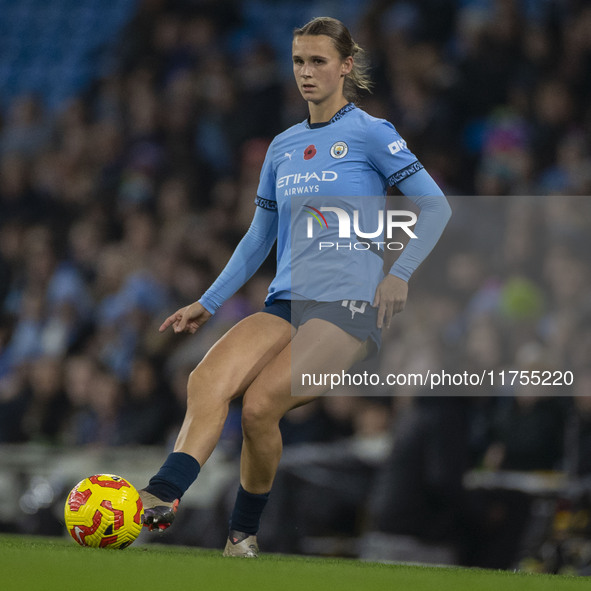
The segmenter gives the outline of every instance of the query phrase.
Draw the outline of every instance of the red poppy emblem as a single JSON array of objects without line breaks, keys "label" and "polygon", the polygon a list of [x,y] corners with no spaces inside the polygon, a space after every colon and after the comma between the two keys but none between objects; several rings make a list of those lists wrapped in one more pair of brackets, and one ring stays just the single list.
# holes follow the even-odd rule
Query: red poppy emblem
[{"label": "red poppy emblem", "polygon": [[317,151],[314,145],[309,145],[304,151],[304,160],[308,160],[312,158],[316,155]]}]

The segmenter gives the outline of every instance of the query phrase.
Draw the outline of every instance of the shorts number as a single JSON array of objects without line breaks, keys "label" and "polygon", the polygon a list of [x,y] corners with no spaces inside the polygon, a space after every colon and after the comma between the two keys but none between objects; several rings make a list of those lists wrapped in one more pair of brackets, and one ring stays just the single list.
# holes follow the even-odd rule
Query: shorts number
[{"label": "shorts number", "polygon": [[342,300],[342,306],[347,308],[351,311],[353,320],[355,313],[360,312],[362,315],[365,311],[368,302],[362,301],[358,307],[356,300]]}]

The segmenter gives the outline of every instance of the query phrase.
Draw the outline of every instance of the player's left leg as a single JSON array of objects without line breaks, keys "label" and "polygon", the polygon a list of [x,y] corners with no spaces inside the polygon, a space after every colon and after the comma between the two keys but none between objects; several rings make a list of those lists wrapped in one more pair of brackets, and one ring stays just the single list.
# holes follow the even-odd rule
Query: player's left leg
[{"label": "player's left leg", "polygon": [[337,326],[324,320],[313,318],[301,326],[291,342],[263,369],[244,394],[242,415],[243,441],[241,464],[240,486],[230,524],[230,535],[224,552],[226,556],[256,557],[258,551],[256,539],[261,514],[267,499],[276,473],[282,452],[282,441],[279,425],[280,419],[290,410],[314,400],[328,389],[325,385],[301,385],[300,374],[338,373],[345,371],[365,356],[367,347],[365,343]]}]

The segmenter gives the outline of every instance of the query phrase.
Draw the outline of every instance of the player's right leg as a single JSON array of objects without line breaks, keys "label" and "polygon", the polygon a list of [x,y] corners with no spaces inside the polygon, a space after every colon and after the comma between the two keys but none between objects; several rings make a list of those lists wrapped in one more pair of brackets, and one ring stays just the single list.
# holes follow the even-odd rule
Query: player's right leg
[{"label": "player's right leg", "polygon": [[173,451],[146,488],[139,492],[144,504],[144,525],[152,529],[165,529],[172,523],[180,498],[197,476],[202,465],[206,462],[219,440],[227,415],[231,400],[243,394],[265,365],[289,343],[293,330],[289,322],[272,314],[257,313],[244,319],[227,332],[209,351],[190,376],[187,389],[187,411]]}]

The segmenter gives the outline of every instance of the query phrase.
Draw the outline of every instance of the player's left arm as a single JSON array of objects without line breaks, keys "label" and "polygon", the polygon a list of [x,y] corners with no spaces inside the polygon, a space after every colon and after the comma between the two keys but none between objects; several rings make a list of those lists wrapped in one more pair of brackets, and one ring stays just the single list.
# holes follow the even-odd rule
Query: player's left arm
[{"label": "player's left arm", "polygon": [[390,271],[378,286],[376,290],[373,306],[378,308],[378,327],[389,326],[392,316],[405,308],[408,292],[408,281],[412,274],[429,254],[439,239],[445,227],[451,216],[451,208],[443,193],[437,184],[425,170],[421,169],[397,183],[397,188],[421,209],[413,231],[418,238],[411,239],[399,258],[393,265]]},{"label": "player's left arm", "polygon": [[440,237],[451,215],[451,209],[442,191],[408,147],[393,125],[389,121],[376,119],[367,126],[366,145],[368,162],[387,179],[390,185],[394,185],[421,209],[413,231],[417,237],[410,240],[405,249],[376,290],[373,306],[378,307],[378,326],[389,325],[393,314],[404,310],[408,292],[408,281],[412,274],[431,251]]}]

